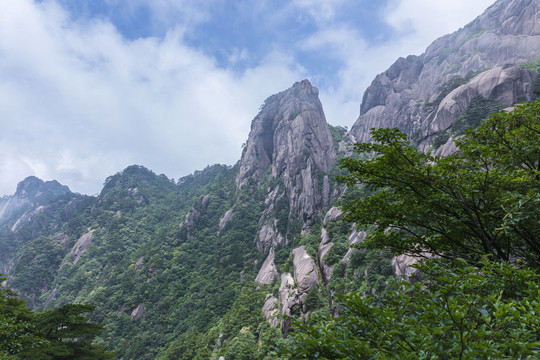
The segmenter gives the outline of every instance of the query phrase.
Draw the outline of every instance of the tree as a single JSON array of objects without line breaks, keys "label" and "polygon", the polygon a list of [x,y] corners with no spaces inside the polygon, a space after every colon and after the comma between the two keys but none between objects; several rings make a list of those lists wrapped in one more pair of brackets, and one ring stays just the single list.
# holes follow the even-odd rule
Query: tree
[{"label": "tree", "polygon": [[475,263],[483,254],[491,254],[493,259],[505,261],[518,257],[535,266],[540,266],[540,100],[533,103],[519,105],[512,112],[495,114],[476,129],[468,130],[465,136],[456,141],[460,149],[457,153],[444,158],[424,153],[413,147],[404,134],[395,129],[380,129],[372,131],[373,143],[354,144],[358,154],[374,154],[369,160],[350,158],[343,159],[340,166],[350,173],[340,179],[351,186],[361,184],[372,191],[372,195],[354,200],[345,206],[348,220],[361,225],[376,225],[376,229],[368,236],[366,243],[377,248],[390,248],[396,255],[405,253],[421,256],[426,252],[445,258],[461,257]]},{"label": "tree", "polygon": [[61,307],[34,314],[32,321],[34,328],[34,333],[47,341],[47,345],[38,348],[28,349],[17,354],[20,359],[31,359],[35,360],[42,359],[89,359],[87,360],[111,359],[115,357],[115,353],[107,352],[105,346],[92,344],[93,339],[102,333],[103,329],[102,325],[89,322],[88,318],[82,315],[92,311],[96,308],[90,305],[76,304],[68,304]]},{"label": "tree", "polygon": [[354,292],[335,297],[340,311],[337,317],[325,315],[310,319],[310,323],[296,322],[291,338],[282,348],[282,354],[290,358],[357,359],[466,359],[474,358],[497,359],[534,359],[540,356],[540,283],[538,273],[540,258],[540,99],[533,103],[519,105],[512,112],[495,114],[477,128],[466,131],[465,136],[456,141],[459,151],[453,155],[443,158],[423,153],[410,145],[405,135],[394,129],[372,130],[373,143],[354,145],[358,154],[372,154],[372,158],[345,158],[340,165],[350,173],[341,179],[351,186],[360,185],[367,190],[367,195],[353,200],[346,205],[347,219],[361,225],[376,225],[363,245],[390,250],[395,254],[409,254],[428,257],[416,265],[424,279],[413,284],[404,281],[385,293],[366,297]]},{"label": "tree", "polygon": [[[107,352],[105,346],[92,344],[93,339],[102,332],[104,326],[92,323],[82,314],[94,311],[94,306],[78,304],[68,304],[59,308],[37,313],[33,313],[29,310],[24,301],[17,298],[17,294],[10,289],[0,289],[0,357],[8,359],[30,359],[34,360],[47,359],[93,359],[111,359],[115,357],[115,353]],[[0,282],[6,278],[0,277]]]},{"label": "tree", "polygon": [[[0,358],[15,358],[14,354],[18,353],[26,349],[34,349],[48,344],[46,340],[34,334],[34,327],[32,323],[32,315],[25,302],[16,297],[17,294],[8,288],[4,289],[0,287]],[[0,283],[5,282],[5,277],[0,276]]]},{"label": "tree", "polygon": [[321,316],[311,324],[295,321],[296,331],[290,335],[292,341],[282,351],[282,355],[292,359],[469,359],[537,359],[540,354],[540,319],[537,315],[540,308],[538,273],[530,270],[520,269],[507,263],[496,263],[485,258],[475,265],[470,265],[463,259],[449,261],[438,259],[430,259],[417,267],[425,274],[425,280],[411,284],[404,281],[380,297],[364,297],[355,292],[338,297],[341,312],[337,317]]}]

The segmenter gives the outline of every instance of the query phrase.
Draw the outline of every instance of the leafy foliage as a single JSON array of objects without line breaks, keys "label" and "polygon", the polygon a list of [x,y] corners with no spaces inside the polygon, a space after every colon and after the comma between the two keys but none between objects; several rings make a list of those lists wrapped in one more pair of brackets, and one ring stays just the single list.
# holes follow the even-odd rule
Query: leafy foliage
[{"label": "leafy foliage", "polygon": [[[297,321],[290,341],[280,345],[282,355],[290,358],[357,359],[467,359],[471,358],[528,359],[538,358],[540,351],[540,324],[537,314],[540,309],[540,293],[538,240],[540,236],[539,210],[540,162],[540,99],[533,103],[520,105],[513,112],[495,114],[478,128],[466,131],[465,136],[457,141],[461,151],[444,159],[422,153],[410,146],[405,136],[395,129],[373,130],[374,143],[355,145],[359,153],[375,153],[371,160],[345,159],[341,164],[351,173],[343,178],[350,186],[361,184],[372,192],[369,196],[352,200],[346,207],[348,219],[362,225],[376,224],[368,238],[366,244],[374,249],[390,249],[395,254],[409,253],[421,257],[432,257],[416,264],[421,280],[413,283],[403,281],[374,296],[358,291],[346,291],[336,297],[339,313],[337,317],[322,313],[311,318],[309,322]],[[364,258],[361,247],[352,263],[362,262]]]},{"label": "leafy foliage", "polygon": [[0,289],[0,354],[2,358],[13,359],[41,359],[45,360],[62,359],[112,359],[117,355],[106,351],[106,346],[93,344],[92,342],[96,336],[100,335],[103,330],[103,326],[88,322],[88,318],[81,315],[95,310],[93,306],[69,304],[59,308],[39,313],[31,313],[24,301],[16,298],[17,294],[9,289]]},{"label": "leafy foliage", "polygon": [[496,114],[476,129],[469,130],[463,138],[457,141],[461,151],[445,158],[424,154],[410,145],[404,135],[395,129],[381,129],[373,131],[374,143],[354,145],[359,153],[373,152],[377,155],[369,160],[344,159],[341,165],[349,170],[350,174],[342,179],[352,186],[361,182],[375,193],[371,197],[354,199],[347,207],[348,219],[362,225],[376,224],[376,229],[368,236],[367,243],[375,247],[391,249],[395,254],[407,253],[422,256],[425,251],[446,258],[462,257],[475,263],[483,254],[490,254],[497,260],[507,260],[516,255],[533,265],[538,265],[540,261],[538,214],[539,189],[538,172],[540,165],[540,101],[517,107],[514,112]]},{"label": "leafy foliage", "polygon": [[540,310],[540,304],[538,275],[534,271],[518,268],[507,263],[497,263],[484,259],[474,266],[460,259],[449,262],[433,259],[417,266],[425,276],[424,280],[413,284],[403,281],[380,297],[365,297],[355,291],[339,297],[340,314],[336,317],[326,315],[318,318],[314,325],[296,321],[297,332],[291,335],[293,341],[283,348],[282,355],[292,359],[432,359],[436,358],[449,359],[481,358],[504,359],[535,359],[540,355],[540,320],[537,315]]}]

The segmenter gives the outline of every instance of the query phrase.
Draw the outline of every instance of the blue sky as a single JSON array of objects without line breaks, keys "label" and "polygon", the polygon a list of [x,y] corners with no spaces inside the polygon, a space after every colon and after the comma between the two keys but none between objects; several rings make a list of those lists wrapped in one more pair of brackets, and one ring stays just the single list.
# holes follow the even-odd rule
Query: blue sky
[{"label": "blue sky", "polygon": [[247,138],[251,121],[266,97],[290,87],[295,81],[307,78],[319,88],[328,123],[350,127],[356,120],[363,92],[376,75],[386,69],[400,56],[422,53],[433,40],[465,25],[488,7],[494,0],[276,0],[272,1],[172,0],[0,0],[0,127],[0,195],[14,193],[17,182],[32,174],[46,180],[56,179],[76,192],[98,194],[105,178],[132,164],[139,164],[175,179],[214,163],[234,164],[240,157],[241,145]]}]

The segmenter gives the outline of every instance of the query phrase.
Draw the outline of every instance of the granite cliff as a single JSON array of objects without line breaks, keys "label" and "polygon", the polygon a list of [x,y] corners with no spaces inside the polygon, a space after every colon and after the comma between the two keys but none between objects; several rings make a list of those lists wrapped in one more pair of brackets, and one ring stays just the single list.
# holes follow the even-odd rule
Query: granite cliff
[{"label": "granite cliff", "polygon": [[400,58],[386,71],[376,77],[363,96],[359,117],[350,131],[360,143],[370,140],[370,128],[397,127],[411,137],[421,149],[425,150],[434,143],[435,139],[445,131],[451,130],[452,124],[464,113],[474,98],[489,99],[498,110],[521,101],[529,101],[535,96],[534,91],[538,90],[539,82],[538,68],[531,69],[525,64],[538,59],[540,54],[540,4],[536,0],[499,0],[469,24],[455,32],[435,40],[422,55]]}]

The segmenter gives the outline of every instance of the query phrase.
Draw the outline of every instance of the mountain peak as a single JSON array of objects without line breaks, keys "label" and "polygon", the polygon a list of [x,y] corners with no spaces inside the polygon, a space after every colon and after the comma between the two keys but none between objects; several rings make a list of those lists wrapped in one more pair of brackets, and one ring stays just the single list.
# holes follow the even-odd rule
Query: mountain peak
[{"label": "mountain peak", "polygon": [[318,95],[318,89],[307,80],[296,83],[289,89],[269,97],[265,102],[258,115],[253,119],[249,136],[240,164],[240,168],[236,178],[236,184],[240,189],[251,182],[259,183],[266,174],[282,180],[289,205],[290,213],[305,219],[313,219],[328,198],[328,194],[314,193],[314,189],[328,189],[328,178],[323,179],[322,174],[332,169],[336,160],[336,155],[331,134]]},{"label": "mountain peak", "polygon": [[421,149],[425,150],[434,143],[436,138],[445,132],[456,135],[451,126],[476,98],[487,99],[502,108],[519,102],[532,100],[538,76],[538,72],[526,68],[525,64],[538,58],[540,51],[540,7],[537,0],[498,0],[481,15],[458,31],[435,40],[422,55],[400,58],[386,71],[378,75],[364,93],[360,115],[350,131],[359,142],[370,141],[370,128],[396,127],[410,136]]},{"label": "mountain peak", "polygon": [[42,194],[47,193],[54,195],[62,195],[71,192],[67,186],[61,185],[58,181],[54,180],[45,182],[42,180],[34,176],[29,176],[22,181],[18,183],[16,192],[15,193],[15,197],[23,199],[31,200]]}]

